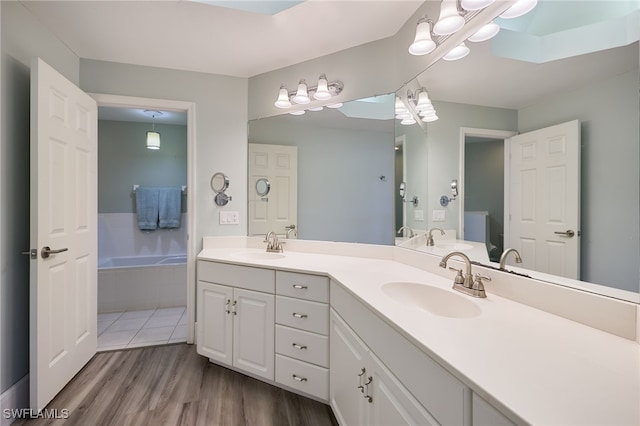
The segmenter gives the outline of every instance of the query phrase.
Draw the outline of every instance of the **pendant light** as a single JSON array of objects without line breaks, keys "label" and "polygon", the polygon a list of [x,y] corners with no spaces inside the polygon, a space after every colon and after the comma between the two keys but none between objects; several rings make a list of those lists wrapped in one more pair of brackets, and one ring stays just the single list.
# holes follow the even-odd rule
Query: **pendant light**
[{"label": "pendant light", "polygon": [[440,14],[439,18],[433,29],[434,33],[443,36],[452,34],[461,29],[465,23],[465,19],[459,14],[457,6],[457,0],[442,0]]},{"label": "pendant light", "polygon": [[470,50],[464,42],[450,50],[446,55],[442,57],[443,60],[450,61],[458,60],[463,58],[469,54]]},{"label": "pendant light", "polygon": [[480,42],[488,40],[494,37],[500,31],[500,27],[496,23],[492,21],[492,22],[488,23],[481,27],[478,31],[468,38],[469,41],[474,42]]},{"label": "pendant light", "polygon": [[515,18],[523,15],[527,13],[533,9],[537,4],[537,0],[517,0],[512,6],[500,15],[501,18],[508,19]]},{"label": "pendant light", "polygon": [[419,20],[417,25],[415,38],[412,44],[410,45],[408,50],[410,54],[415,55],[423,55],[427,54],[431,52],[435,49],[437,45],[433,40],[431,36],[431,24],[425,16]]},{"label": "pendant light", "polygon": [[146,136],[146,149],[159,150],[160,148],[160,133],[155,131],[155,116],[162,116],[161,112],[153,110],[145,110],[144,113],[152,117],[152,131],[147,131]]}]

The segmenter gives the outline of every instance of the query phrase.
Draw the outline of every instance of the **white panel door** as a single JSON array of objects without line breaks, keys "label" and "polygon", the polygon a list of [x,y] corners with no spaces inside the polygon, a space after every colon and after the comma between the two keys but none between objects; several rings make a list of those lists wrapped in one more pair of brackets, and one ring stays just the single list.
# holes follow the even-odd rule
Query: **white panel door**
[{"label": "white panel door", "polygon": [[505,247],[513,247],[519,250],[523,260],[522,267],[533,270],[575,279],[579,279],[580,219],[580,122],[576,120],[515,136],[510,139],[510,178],[508,228],[505,233]]},{"label": "white panel door", "polygon": [[[31,204],[30,245],[37,253],[30,266],[30,404],[33,409],[42,409],[95,354],[97,342],[97,103],[64,77],[38,58],[33,61],[31,68],[31,141],[30,188]],[[46,247],[60,252],[48,255],[42,254]]]},{"label": "white panel door", "polygon": [[[248,181],[249,221],[248,225],[249,235],[266,235],[270,230],[282,235],[287,233],[287,226],[297,225],[297,146],[289,146],[254,144],[249,144],[249,177]],[[265,196],[258,195],[255,186],[257,179],[266,178],[270,184],[270,192]]]},{"label": "white panel door", "polygon": [[274,380],[275,344],[275,295],[235,288],[234,293],[234,333],[233,350],[234,366],[270,380]]},{"label": "white panel door", "polygon": [[198,281],[197,298],[197,353],[216,361],[230,366],[233,364],[232,353],[233,332],[232,319],[233,288],[201,281]]}]

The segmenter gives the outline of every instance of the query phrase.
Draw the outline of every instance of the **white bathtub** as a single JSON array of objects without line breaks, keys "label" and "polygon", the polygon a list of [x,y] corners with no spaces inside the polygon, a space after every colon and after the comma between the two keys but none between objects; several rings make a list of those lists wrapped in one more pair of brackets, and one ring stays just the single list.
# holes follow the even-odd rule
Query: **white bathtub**
[{"label": "white bathtub", "polygon": [[146,256],[116,257],[100,260],[98,267],[98,312],[101,313],[160,308],[186,305],[186,255],[169,255],[165,256]]}]

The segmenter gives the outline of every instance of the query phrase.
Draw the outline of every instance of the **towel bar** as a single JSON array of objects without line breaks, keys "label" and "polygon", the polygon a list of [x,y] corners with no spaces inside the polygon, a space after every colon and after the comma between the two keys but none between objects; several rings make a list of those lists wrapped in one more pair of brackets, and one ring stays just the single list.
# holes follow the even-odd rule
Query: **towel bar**
[{"label": "towel bar", "polygon": [[[136,190],[141,186],[137,184],[134,184],[132,188],[132,193],[135,194]],[[182,193],[186,195],[187,193],[187,187],[186,185],[182,185],[181,188]]]}]

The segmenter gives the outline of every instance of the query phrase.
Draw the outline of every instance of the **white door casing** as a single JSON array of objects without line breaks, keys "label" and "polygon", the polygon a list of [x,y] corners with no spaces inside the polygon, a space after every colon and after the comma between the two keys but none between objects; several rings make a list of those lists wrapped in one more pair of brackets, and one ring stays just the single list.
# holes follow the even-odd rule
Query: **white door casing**
[{"label": "white door casing", "polygon": [[580,270],[580,122],[575,120],[515,136],[510,139],[510,193],[508,223],[505,232],[505,247],[514,247],[520,252],[523,262],[520,266],[528,269],[579,280]]},{"label": "white door casing", "polygon": [[[297,146],[289,146],[258,144],[249,144],[249,157],[248,200],[249,204],[248,213],[248,235],[265,235],[271,231],[281,234],[286,234],[288,225],[297,225]],[[256,181],[261,178],[267,178],[271,186],[270,192],[264,197],[258,195],[255,188]]]},{"label": "white door casing", "polygon": [[[96,353],[97,339],[97,178],[97,106],[94,100],[37,57],[31,65],[31,133],[30,196],[31,204],[30,247],[38,252],[30,264],[30,404],[33,409],[42,409],[91,358]],[[53,250],[68,249],[45,258],[40,253],[46,245]]]}]

